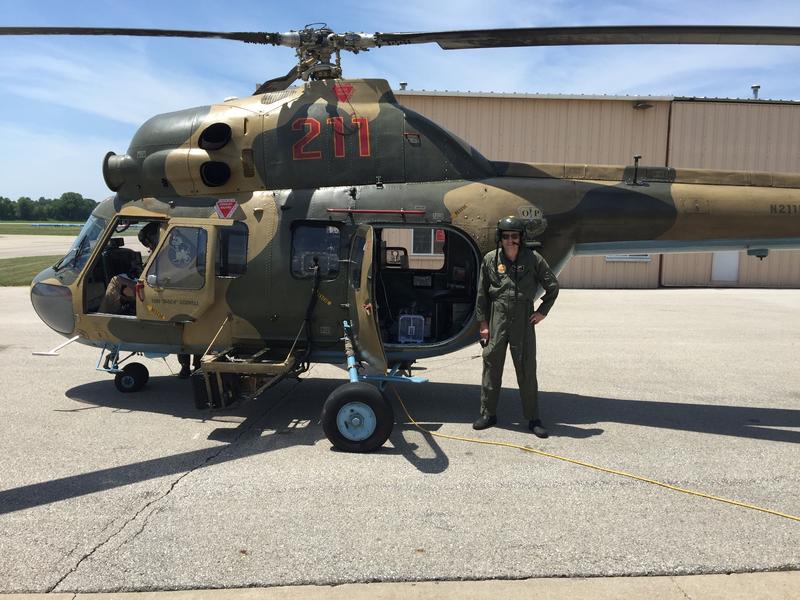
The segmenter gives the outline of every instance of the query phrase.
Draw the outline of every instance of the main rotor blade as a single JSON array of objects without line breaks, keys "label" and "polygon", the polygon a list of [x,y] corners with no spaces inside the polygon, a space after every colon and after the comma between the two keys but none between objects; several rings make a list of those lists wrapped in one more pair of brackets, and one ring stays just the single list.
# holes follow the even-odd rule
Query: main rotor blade
[{"label": "main rotor blade", "polygon": [[437,43],[445,50],[458,49],[528,46],[624,45],[641,44],[715,44],[738,45],[800,45],[800,27],[736,26],[593,26],[585,27],[527,28],[473,30],[413,33],[375,33],[376,46],[428,43]]},{"label": "main rotor blade", "polygon": [[0,35],[81,35],[104,36],[109,35],[120,36],[171,37],[223,39],[259,44],[274,44],[277,34],[261,32],[216,32],[185,30],[148,29],[124,28],[68,27],[0,27]]}]

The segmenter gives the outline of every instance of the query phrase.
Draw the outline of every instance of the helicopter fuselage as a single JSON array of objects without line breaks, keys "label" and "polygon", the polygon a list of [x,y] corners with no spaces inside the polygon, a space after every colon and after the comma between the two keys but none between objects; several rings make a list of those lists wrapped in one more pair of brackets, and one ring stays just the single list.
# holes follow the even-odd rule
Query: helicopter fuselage
[{"label": "helicopter fuselage", "polygon": [[[125,156],[108,154],[103,165],[104,180],[116,194],[99,205],[67,258],[37,276],[32,285],[32,302],[43,321],[60,333],[91,345],[143,352],[190,353],[233,347],[287,347],[299,339],[310,345],[311,360],[341,362],[342,320],[372,322],[390,363],[402,363],[459,349],[477,339],[473,315],[477,271],[482,255],[496,248],[495,229],[498,219],[513,214],[529,220],[535,246],[558,272],[574,254],[800,247],[800,176],[775,174],[575,165],[537,165],[489,161],[465,142],[420,115],[399,105],[385,80],[321,80],[296,88],[153,117],[137,131]],[[135,302],[125,315],[98,311],[112,277],[138,269]],[[147,263],[120,242],[116,232],[149,222],[160,223],[161,239]],[[356,242],[367,227],[376,242],[368,256]],[[368,290],[357,284],[364,269],[371,269]]]}]

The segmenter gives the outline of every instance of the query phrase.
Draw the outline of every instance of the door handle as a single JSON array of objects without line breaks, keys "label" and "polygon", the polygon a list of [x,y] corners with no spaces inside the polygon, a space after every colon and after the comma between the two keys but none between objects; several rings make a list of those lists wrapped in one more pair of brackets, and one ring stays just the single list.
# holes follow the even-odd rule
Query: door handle
[{"label": "door handle", "polygon": [[[158,276],[155,274],[148,274],[146,280],[148,285],[157,291],[163,291],[164,287],[165,286],[159,285]],[[169,278],[163,278],[163,284],[169,284]]]}]

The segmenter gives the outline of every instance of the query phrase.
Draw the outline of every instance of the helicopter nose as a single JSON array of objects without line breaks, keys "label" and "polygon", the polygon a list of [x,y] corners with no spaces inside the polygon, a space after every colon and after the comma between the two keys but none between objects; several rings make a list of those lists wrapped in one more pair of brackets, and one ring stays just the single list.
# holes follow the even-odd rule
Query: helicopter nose
[{"label": "helicopter nose", "polygon": [[31,300],[34,310],[42,321],[55,331],[62,334],[70,334],[74,330],[75,324],[71,290],[66,286],[41,282],[52,277],[54,272],[52,268],[48,268],[37,275],[32,282],[31,293]]}]

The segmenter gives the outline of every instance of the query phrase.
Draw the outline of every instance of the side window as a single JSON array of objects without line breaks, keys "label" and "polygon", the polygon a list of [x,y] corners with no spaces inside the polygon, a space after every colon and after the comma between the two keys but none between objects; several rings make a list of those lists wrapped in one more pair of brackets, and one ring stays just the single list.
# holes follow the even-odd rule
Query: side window
[{"label": "side window", "polygon": [[207,232],[203,228],[185,227],[176,227],[170,231],[168,239],[156,257],[152,268],[148,270],[147,282],[151,285],[172,289],[184,289],[197,290],[202,288],[205,283]]},{"label": "side window", "polygon": [[333,279],[337,277],[339,272],[339,253],[341,233],[338,227],[329,225],[300,225],[294,229],[292,238],[291,269],[292,275],[300,278],[313,277],[315,264],[319,265],[321,277],[325,279]]},{"label": "side window", "polygon": [[388,248],[394,248],[405,249],[409,259],[407,269],[412,270],[441,270],[445,263],[444,250],[447,233],[444,229],[439,229],[427,227],[407,227],[405,228],[383,228],[381,235],[383,244]]},{"label": "side window", "polygon": [[248,232],[247,226],[241,222],[236,222],[232,227],[218,227],[218,233],[217,254],[215,264],[215,273],[217,277],[237,277],[245,273],[247,262],[247,254]]}]

